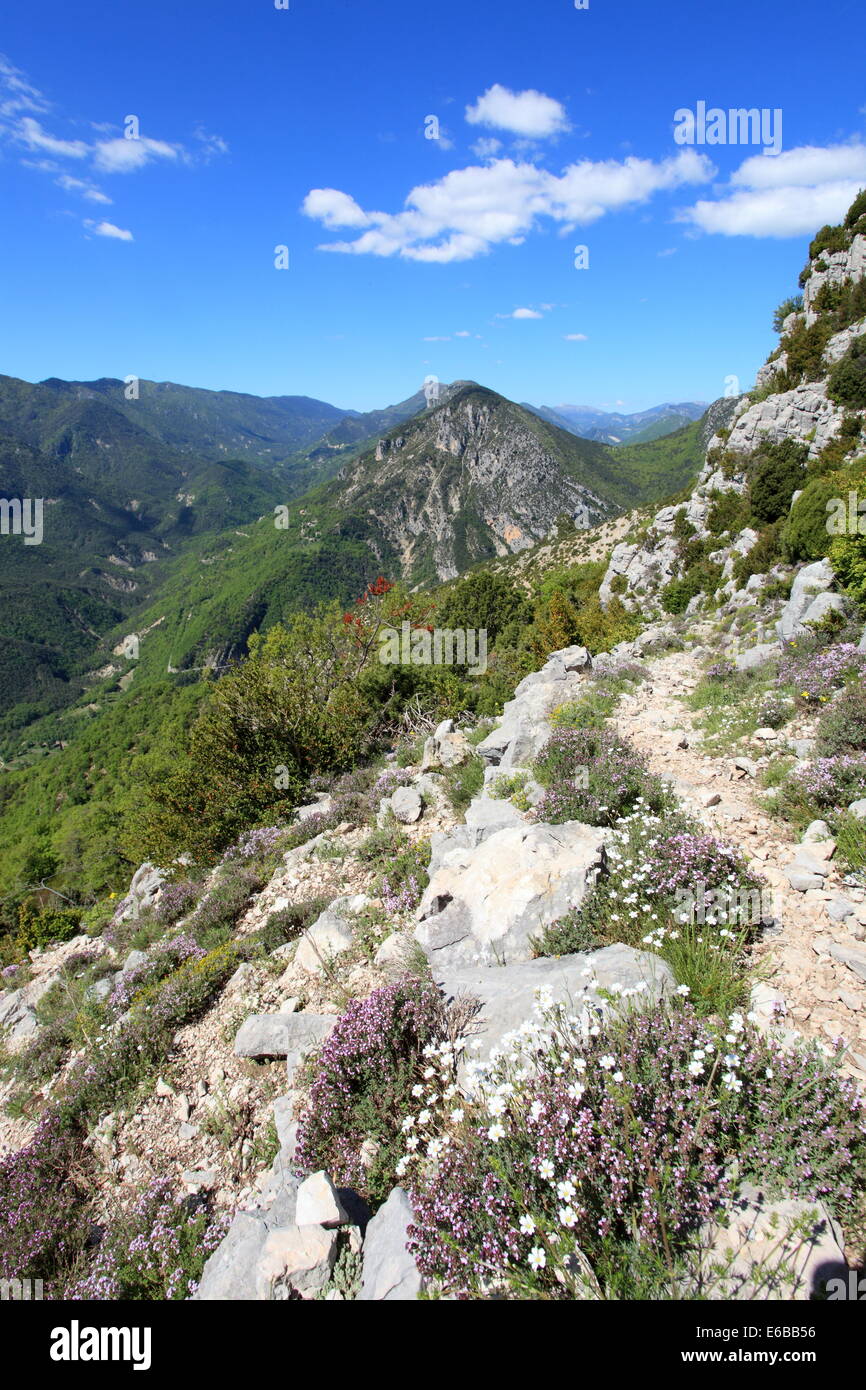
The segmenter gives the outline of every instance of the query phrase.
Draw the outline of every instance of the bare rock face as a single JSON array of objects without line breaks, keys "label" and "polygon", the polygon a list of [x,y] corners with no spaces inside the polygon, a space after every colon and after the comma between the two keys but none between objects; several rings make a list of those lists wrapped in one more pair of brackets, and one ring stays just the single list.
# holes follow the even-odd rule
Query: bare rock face
[{"label": "bare rock face", "polygon": [[648,1005],[673,991],[676,982],[669,966],[656,955],[621,945],[613,945],[598,951],[522,961],[492,969],[482,966],[441,967],[437,961],[433,962],[434,978],[447,998],[474,997],[481,1006],[471,1025],[475,1046],[472,1059],[484,1063],[507,1035],[518,1031],[523,1023],[532,1018],[538,989],[546,991],[554,1003],[567,1004],[570,1010],[595,1011],[599,1005],[599,989],[612,992],[633,991],[636,1002]]},{"label": "bare rock face", "polygon": [[[827,593],[834,580],[833,571],[828,561],[824,559],[801,568],[796,575],[790,595],[777,626],[778,637],[782,640],[787,640],[805,631],[804,624],[818,596]],[[814,613],[818,617],[818,609]]]},{"label": "bare rock face", "polygon": [[813,263],[811,273],[806,281],[803,293],[805,321],[808,327],[820,317],[814,306],[819,293],[825,284],[840,284],[849,279],[857,279],[866,273],[866,236],[858,235],[853,238],[851,246],[845,251],[836,252],[822,251]]},{"label": "bare rock face", "polygon": [[364,1239],[362,1283],[358,1301],[415,1301],[423,1288],[423,1278],[406,1246],[408,1228],[414,1219],[408,1196],[403,1188],[395,1187],[369,1223]]},{"label": "bare rock face", "polygon": [[420,924],[414,934],[438,969],[447,965],[492,964],[531,959],[531,937],[581,902],[600,874],[605,860],[606,831],[574,821],[560,825],[526,824],[499,829],[473,849],[460,842],[442,854],[417,911]]},{"label": "bare rock face", "polygon": [[539,753],[552,732],[549,716],[554,708],[576,697],[580,690],[583,674],[591,670],[592,660],[584,647],[569,647],[552,655],[542,669],[524,678],[516,688],[514,698],[505,704],[502,718],[495,729],[477,745],[476,751],[487,764],[510,770],[529,762]]}]

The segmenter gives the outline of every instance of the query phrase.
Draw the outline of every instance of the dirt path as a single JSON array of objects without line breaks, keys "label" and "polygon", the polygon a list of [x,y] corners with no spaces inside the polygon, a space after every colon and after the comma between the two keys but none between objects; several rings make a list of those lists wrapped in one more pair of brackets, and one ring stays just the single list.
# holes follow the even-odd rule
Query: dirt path
[{"label": "dirt path", "polygon": [[[792,862],[799,842],[782,823],[769,818],[759,806],[761,788],[755,779],[734,767],[741,752],[756,762],[761,758],[761,744],[753,743],[721,756],[701,751],[701,733],[693,727],[694,718],[684,702],[701,677],[697,661],[689,652],[676,652],[651,663],[651,679],[621,701],[613,721],[619,732],[640,750],[653,771],[671,780],[682,803],[723,840],[742,849],[752,867],[772,888],[776,922],[754,950],[767,984],[781,994],[787,1011],[786,1024],[825,1043],[841,1037],[849,1050],[849,1069],[861,1082],[866,1081],[866,984],[847,966],[828,954],[833,944],[861,951],[866,921],[866,892],[842,884],[842,870],[831,860],[823,888],[802,892],[792,889],[781,870]],[[835,921],[827,907],[841,896],[855,909],[844,921]]]}]

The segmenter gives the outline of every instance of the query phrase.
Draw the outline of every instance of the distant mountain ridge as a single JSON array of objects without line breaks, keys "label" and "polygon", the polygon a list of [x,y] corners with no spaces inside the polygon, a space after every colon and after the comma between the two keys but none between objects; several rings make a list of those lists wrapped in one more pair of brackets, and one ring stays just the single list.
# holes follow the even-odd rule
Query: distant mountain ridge
[{"label": "distant mountain ridge", "polygon": [[607,411],[592,407],[565,404],[554,406],[525,406],[530,410],[553,423],[581,437],[613,445],[647,441],[669,434],[700,418],[708,407],[708,402],[684,402],[680,403],[664,403],[646,410],[627,414]]}]

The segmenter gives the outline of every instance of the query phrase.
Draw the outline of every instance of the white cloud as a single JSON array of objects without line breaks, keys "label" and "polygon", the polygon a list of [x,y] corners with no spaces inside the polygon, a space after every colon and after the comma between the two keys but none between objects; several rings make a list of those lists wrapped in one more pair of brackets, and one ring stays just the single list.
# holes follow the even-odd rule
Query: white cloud
[{"label": "white cloud", "polygon": [[458,338],[470,338],[472,335],[470,331],[466,330],[462,330],[455,332],[454,336]]},{"label": "white cloud", "polygon": [[515,92],[499,84],[494,84],[478,100],[475,105],[466,108],[465,116],[468,123],[505,130],[523,137],[544,138],[566,131],[569,127],[564,107],[556,100],[534,89]]},{"label": "white cloud", "polygon": [[746,160],[732,176],[732,184],[753,189],[763,189],[796,186],[815,187],[824,184],[860,179],[866,181],[866,144],[848,144],[825,147],[805,146],[785,151],[774,157],[756,155]]},{"label": "white cloud", "polygon": [[128,230],[119,228],[115,224],[105,221],[96,223],[91,220],[86,220],[83,225],[97,236],[129,242],[133,240],[133,234]]},{"label": "white cloud", "polygon": [[497,154],[502,148],[502,142],[498,139],[494,137],[482,137],[470,146],[471,150],[478,159],[486,159],[491,158]]},{"label": "white cloud", "polygon": [[177,159],[179,151],[177,147],[162,141],[142,136],[135,139],[120,137],[98,142],[94,148],[94,165],[102,171],[109,173],[127,173],[136,171],[152,161],[159,159]]},{"label": "white cloud", "polygon": [[421,341],[428,342],[446,342],[450,341],[450,336],[425,336]]},{"label": "white cloud", "polygon": [[542,313],[527,307],[518,307],[510,314],[499,316],[519,320],[537,320],[543,317]]},{"label": "white cloud", "polygon": [[677,254],[678,248],[674,247],[668,247],[657,252],[657,256],[660,258],[665,258]]},{"label": "white cloud", "polygon": [[579,342],[587,341],[587,335],[580,333],[571,333],[563,335],[566,341],[581,341]]},{"label": "white cloud", "polygon": [[716,200],[700,200],[692,206],[678,211],[677,220],[690,223],[702,231],[724,235],[780,238],[810,235],[821,225],[839,222],[858,193],[866,184],[866,144],[852,143],[825,147],[805,146],[783,152],[777,156],[756,155],[746,159],[731,177],[732,190]]},{"label": "white cloud", "polygon": [[78,159],[86,157],[90,147],[83,141],[78,140],[68,141],[53,136],[43,128],[39,122],[32,117],[22,117],[14,131],[14,138],[33,150],[40,150],[54,155]]},{"label": "white cloud", "polygon": [[370,219],[351,196],[334,188],[312,189],[302,204],[302,211],[305,215],[321,222],[328,228],[353,227],[365,227],[370,223]]},{"label": "white cloud", "polygon": [[688,149],[658,163],[629,157],[623,161],[580,161],[556,175],[529,162],[500,159],[483,166],[475,165],[449,172],[438,181],[413,187],[405,199],[405,210],[395,214],[362,210],[352,197],[335,189],[313,189],[302,204],[302,212],[329,227],[366,227],[358,239],[323,244],[320,249],[338,253],[401,257],[418,261],[443,263],[471,259],[502,243],[519,244],[543,217],[561,224],[594,222],[609,211],[645,202],[657,191],[691,183],[707,182],[716,173],[713,164],[703,155]]},{"label": "white cloud", "polygon": [[55,180],[56,184],[66,191],[80,193],[80,195],[88,200],[102,204],[110,204],[113,200],[94,186],[82,180],[63,174]]},{"label": "white cloud", "polygon": [[23,73],[12,64],[4,55],[0,54],[0,91],[4,99],[0,102],[0,117],[11,117],[22,111],[46,112],[49,108],[49,103],[42,93],[28,82]]},{"label": "white cloud", "polygon": [[678,220],[689,222],[703,231],[725,235],[781,238],[813,234],[821,225],[839,223],[862,186],[859,182],[829,184],[811,189],[797,186],[755,191],[740,191],[727,198],[714,202],[702,200],[678,213]]}]

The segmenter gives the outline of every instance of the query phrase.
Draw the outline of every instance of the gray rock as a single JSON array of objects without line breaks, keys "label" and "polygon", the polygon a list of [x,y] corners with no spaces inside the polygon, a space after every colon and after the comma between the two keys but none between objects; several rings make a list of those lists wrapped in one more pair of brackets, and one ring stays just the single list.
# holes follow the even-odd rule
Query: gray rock
[{"label": "gray rock", "polygon": [[275,1287],[285,1285],[303,1295],[313,1295],[325,1287],[330,1278],[337,1256],[338,1232],[315,1224],[281,1226],[269,1231],[260,1252],[255,1271],[255,1283],[257,1299],[268,1300],[274,1296]]},{"label": "gray rock", "polygon": [[828,948],[828,952],[834,959],[847,966],[861,979],[866,983],[866,951],[859,950],[833,943]]},{"label": "gray rock", "polygon": [[802,621],[805,626],[819,623],[831,613],[838,613],[844,615],[846,611],[846,604],[840,595],[833,593],[825,592],[817,596],[811,603],[803,615]]},{"label": "gray rock", "polygon": [[119,905],[114,915],[114,922],[138,919],[144,909],[155,905],[162,887],[166,881],[164,873],[149,862],[145,862],[136,871],[131,881],[129,892]]},{"label": "gray rock", "polygon": [[414,1218],[407,1194],[401,1187],[395,1187],[367,1226],[363,1250],[362,1286],[357,1301],[415,1301],[423,1289],[423,1278],[406,1246],[407,1230]]},{"label": "gray rock", "polygon": [[858,819],[866,819],[866,797],[852,802],[848,807],[849,812]]},{"label": "gray rock", "polygon": [[834,580],[834,573],[826,558],[800,568],[793,583],[790,597],[777,624],[777,634],[781,640],[788,640],[805,632],[804,618],[817,596],[830,588]]},{"label": "gray rock", "polygon": [[801,838],[801,844],[806,844],[830,840],[832,836],[832,832],[826,822],[822,820],[816,820],[811,822],[804,832]]},{"label": "gray rock", "polygon": [[294,1111],[297,1097],[295,1092],[290,1091],[276,1098],[273,1103],[273,1116],[278,1139],[283,1149],[295,1142],[297,1137],[297,1123],[294,1118]]},{"label": "gray rock", "polygon": [[301,1183],[297,1191],[296,1222],[299,1226],[312,1225],[320,1225],[326,1227],[334,1227],[349,1223],[349,1216],[341,1201],[337,1190],[327,1172],[321,1170],[312,1174]]},{"label": "gray rock", "polygon": [[313,802],[304,805],[296,808],[294,818],[296,823],[302,822],[317,815],[328,815],[332,811],[334,803],[331,795],[327,793],[320,793]]},{"label": "gray rock", "polygon": [[412,787],[398,787],[390,798],[389,803],[396,819],[402,824],[413,824],[419,820],[423,812],[423,806],[422,799],[418,791]]},{"label": "gray rock", "polygon": [[122,965],[122,973],[127,973],[146,963],[148,957],[147,952],[135,949],[133,949],[128,954]]},{"label": "gray rock", "polygon": [[259,1297],[257,1286],[257,1265],[268,1235],[268,1227],[260,1215],[241,1211],[235,1216],[227,1234],[205,1264],[198,1289],[192,1298],[197,1301],[256,1301]]},{"label": "gray rock", "polygon": [[597,986],[605,990],[613,986],[639,991],[636,997],[652,1001],[671,991],[675,983],[670,967],[656,955],[617,944],[592,953],[580,953],[556,958],[546,957],[510,964],[500,968],[470,967],[439,969],[434,965],[434,979],[447,997],[472,996],[480,1002],[480,1009],[471,1026],[481,1046],[472,1052],[473,1059],[484,1062],[506,1035],[519,1029],[522,1023],[533,1016],[536,992],[540,988],[547,990],[555,1003],[566,1003],[576,1011],[581,1005],[591,1008],[598,1006]]},{"label": "gray rock", "polygon": [[782,870],[791,888],[800,893],[823,887],[823,877],[804,868],[798,868],[796,864],[786,867]]},{"label": "gray rock", "polygon": [[328,1036],[337,1020],[335,1015],[320,1015],[304,1012],[288,1014],[250,1015],[241,1026],[235,1039],[234,1052],[236,1056],[252,1058],[258,1060],[287,1057],[291,1054],[314,1049]]},{"label": "gray rock", "polygon": [[[724,1274],[713,1276],[709,1296],[716,1299],[807,1300],[820,1295],[829,1280],[842,1277],[847,1282],[848,1267],[844,1255],[842,1233],[822,1203],[789,1199],[770,1201],[757,1187],[744,1183],[725,1222],[706,1227],[702,1243],[707,1274],[712,1264],[724,1266]],[[800,1233],[802,1222],[808,1222],[805,1236]]]},{"label": "gray rock", "polygon": [[348,895],[334,899],[329,906],[301,936],[294,957],[294,963],[310,974],[322,974],[332,959],[351,948],[354,942],[353,915],[363,909],[369,901],[365,894]]},{"label": "gray rock", "polygon": [[455,846],[431,863],[430,881],[419,906],[416,936],[431,960],[437,960],[438,966],[528,960],[532,954],[530,937],[580,903],[594,884],[604,864],[606,835],[603,830],[574,821],[559,825],[523,824],[498,830],[474,847]]},{"label": "gray rock", "polygon": [[745,772],[748,776],[753,777],[757,776],[758,768],[756,762],[748,757],[740,756],[734,760],[734,765],[735,769]]},{"label": "gray rock", "polygon": [[853,914],[854,908],[852,904],[846,899],[840,896],[831,900],[826,906],[826,911],[833,921],[842,921]]}]

